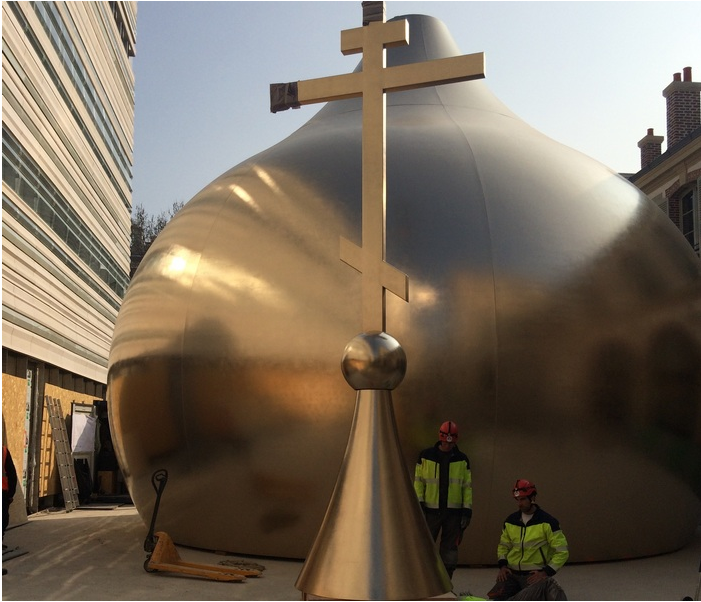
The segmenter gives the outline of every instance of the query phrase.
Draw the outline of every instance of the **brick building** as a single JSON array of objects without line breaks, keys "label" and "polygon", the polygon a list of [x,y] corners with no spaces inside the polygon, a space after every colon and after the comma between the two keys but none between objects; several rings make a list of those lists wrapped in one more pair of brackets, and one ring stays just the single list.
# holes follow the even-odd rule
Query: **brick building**
[{"label": "brick building", "polygon": [[683,73],[675,73],[672,81],[662,92],[667,104],[667,150],[662,154],[663,136],[655,135],[652,128],[647,130],[647,135],[638,142],[641,153],[641,169],[628,179],[645,192],[674,223],[699,255],[699,244],[701,237],[700,199],[701,191],[701,82],[692,82],[692,67],[684,67]]}]

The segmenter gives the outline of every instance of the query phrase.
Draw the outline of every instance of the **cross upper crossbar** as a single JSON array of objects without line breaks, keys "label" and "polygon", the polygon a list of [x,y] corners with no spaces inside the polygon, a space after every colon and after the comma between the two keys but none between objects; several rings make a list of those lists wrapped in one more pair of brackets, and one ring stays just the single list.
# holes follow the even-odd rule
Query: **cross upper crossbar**
[{"label": "cross upper crossbar", "polygon": [[362,246],[358,246],[342,237],[340,243],[340,259],[362,273],[363,331],[384,331],[386,326],[385,290],[389,290],[406,301],[409,301],[408,276],[385,261],[386,221],[386,93],[484,78],[484,54],[478,53],[390,67],[386,67],[385,48],[409,44],[409,22],[405,20],[386,22],[382,19],[357,28],[341,32],[341,50],[344,55],[359,53],[364,54],[361,72],[300,81],[295,84],[271,84],[271,111],[275,111],[304,105],[358,97],[362,97]]},{"label": "cross upper crossbar", "polygon": [[[383,92],[387,93],[410,90],[433,85],[462,82],[484,77],[484,52],[432,60],[414,64],[386,67],[383,73],[382,84]],[[298,90],[298,106],[361,97],[363,93],[362,86],[363,72],[306,80],[297,82]],[[441,81],[436,84],[435,77],[440,70]],[[465,72],[473,74],[466,76]]]}]

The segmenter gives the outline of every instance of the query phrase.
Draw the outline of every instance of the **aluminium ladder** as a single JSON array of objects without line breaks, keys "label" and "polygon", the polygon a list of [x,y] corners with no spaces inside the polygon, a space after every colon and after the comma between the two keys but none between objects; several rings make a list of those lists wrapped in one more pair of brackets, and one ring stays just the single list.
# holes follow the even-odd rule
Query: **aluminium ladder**
[{"label": "aluminium ladder", "polygon": [[49,421],[55,446],[55,454],[66,511],[70,512],[79,506],[79,495],[72,453],[65,421],[63,417],[59,399],[46,395],[45,400],[49,415]]}]

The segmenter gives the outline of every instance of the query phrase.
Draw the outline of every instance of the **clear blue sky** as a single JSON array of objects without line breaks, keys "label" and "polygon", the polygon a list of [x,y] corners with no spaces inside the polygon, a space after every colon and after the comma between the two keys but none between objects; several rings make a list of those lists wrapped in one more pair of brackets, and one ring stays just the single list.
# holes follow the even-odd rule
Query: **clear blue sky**
[{"label": "clear blue sky", "polygon": [[[340,51],[340,31],[361,26],[361,1],[326,2],[170,2],[138,1],[136,56],[133,60],[136,77],[136,108],[133,201],[154,215],[170,208],[174,202],[186,202],[223,172],[287,137],[320,110],[321,104],[272,115],[269,110],[269,84],[352,72],[360,59],[359,55],[343,56]],[[531,126],[621,172],[636,172],[640,167],[637,143],[651,127],[657,135],[666,135],[666,105],[661,93],[676,73],[691,65],[694,81],[701,81],[701,1],[605,2],[430,2],[396,2],[386,1],[387,19],[406,14],[428,14],[445,22],[462,53],[486,52],[486,83],[498,98]]]}]

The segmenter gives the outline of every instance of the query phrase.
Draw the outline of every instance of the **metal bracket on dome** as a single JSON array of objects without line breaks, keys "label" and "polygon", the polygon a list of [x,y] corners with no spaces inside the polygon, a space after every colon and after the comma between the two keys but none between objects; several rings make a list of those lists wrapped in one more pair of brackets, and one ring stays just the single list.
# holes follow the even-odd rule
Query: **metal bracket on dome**
[{"label": "metal bracket on dome", "polygon": [[362,24],[365,26],[372,22],[385,22],[386,18],[385,1],[362,1],[363,19]]},{"label": "metal bracket on dome", "polygon": [[278,83],[270,84],[270,92],[271,112],[274,113],[292,108],[295,109],[300,108],[301,105],[298,98],[298,82],[290,82],[288,83]]}]

